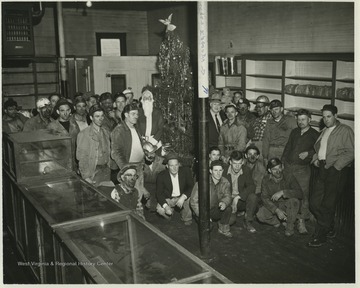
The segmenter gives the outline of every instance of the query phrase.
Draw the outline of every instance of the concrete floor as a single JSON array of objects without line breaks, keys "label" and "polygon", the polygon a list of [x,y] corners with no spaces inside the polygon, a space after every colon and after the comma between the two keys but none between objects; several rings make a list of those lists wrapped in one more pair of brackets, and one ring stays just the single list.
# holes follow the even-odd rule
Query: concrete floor
[{"label": "concrete floor", "polygon": [[[230,239],[218,233],[215,227],[211,232],[211,256],[204,261],[235,283],[355,283],[355,244],[353,236],[351,239],[338,236],[322,247],[314,249],[306,246],[310,236],[302,236],[297,233],[288,239],[284,234],[284,227],[275,228],[257,223],[253,224],[258,231],[252,235],[243,228],[243,217],[238,217],[237,222],[231,229],[234,237]],[[192,253],[201,258],[199,246],[198,227],[195,221],[189,226],[185,226],[180,219],[179,213],[175,213],[172,220],[168,221],[151,212],[144,210],[147,221],[162,231]],[[8,284],[14,283],[23,284],[35,283],[30,274],[23,268],[17,265],[18,258],[9,237],[5,231],[3,235],[3,276],[3,283]],[[308,221],[308,230],[313,231],[314,225]]]}]

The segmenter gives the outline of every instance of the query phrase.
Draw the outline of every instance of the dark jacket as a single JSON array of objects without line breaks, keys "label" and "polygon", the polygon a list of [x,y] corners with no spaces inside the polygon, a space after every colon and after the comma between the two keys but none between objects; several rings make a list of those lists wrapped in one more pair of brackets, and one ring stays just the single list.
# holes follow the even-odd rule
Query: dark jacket
[{"label": "dark jacket", "polygon": [[[219,133],[216,127],[216,124],[210,112],[210,110],[208,110],[209,130],[209,147],[216,146],[218,146],[219,134]],[[222,112],[221,110],[219,114],[223,122],[224,121],[226,120],[226,116],[223,111]]]},{"label": "dark jacket", "polygon": [[111,133],[111,157],[116,163],[119,168],[120,169],[129,162],[131,152],[132,142],[132,138],[130,129],[125,121],[116,126],[114,130]]},{"label": "dark jacket", "polygon": [[282,202],[290,198],[295,198],[301,200],[303,195],[301,188],[293,174],[289,173],[284,173],[283,179],[277,183],[273,179],[271,174],[266,175],[263,179],[262,186],[262,190],[261,197],[263,201],[264,206],[274,214],[278,206],[278,203],[271,200],[271,197],[276,193],[283,190],[284,196],[279,199],[278,202]]},{"label": "dark jacket", "polygon": [[[238,177],[238,187],[239,195],[241,198],[241,200],[246,201],[247,197],[252,193],[255,193],[255,187],[256,189],[254,182],[252,178],[252,174],[251,169],[244,165],[242,167],[243,174]],[[231,174],[228,173],[229,169],[231,169],[230,165],[228,168],[224,170],[224,175],[223,175],[230,183],[230,187],[232,193],[233,190],[232,183]]]},{"label": "dark jacket", "polygon": [[[158,174],[156,184],[156,197],[158,202],[161,206],[166,203],[166,199],[170,199],[173,190],[170,173],[168,169],[166,169]],[[186,167],[180,167],[178,174],[180,191],[180,195],[185,194],[189,199],[193,186],[194,186],[192,174],[190,169]]]},{"label": "dark jacket", "polygon": [[24,132],[29,131],[33,131],[42,129],[46,129],[48,124],[52,121],[54,120],[51,118],[47,121],[43,121],[40,116],[40,114],[39,114],[35,116],[26,120],[25,124],[24,122],[24,126],[23,130]]},{"label": "dark jacket", "polygon": [[[161,110],[154,108],[152,114],[152,125],[151,136],[153,135],[154,138],[158,141],[162,139],[162,138],[164,123],[163,114],[162,116]],[[145,117],[143,109],[139,109],[139,116],[137,124],[138,129],[139,133],[141,136],[145,136],[146,128],[146,117]]]}]

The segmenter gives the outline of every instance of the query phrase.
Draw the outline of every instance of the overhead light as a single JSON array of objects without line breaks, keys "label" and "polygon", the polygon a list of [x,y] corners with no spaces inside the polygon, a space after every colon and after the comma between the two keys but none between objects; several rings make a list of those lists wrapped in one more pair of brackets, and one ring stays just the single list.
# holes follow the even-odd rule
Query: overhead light
[{"label": "overhead light", "polygon": [[87,7],[92,7],[92,2],[91,1],[87,1],[86,4]]}]

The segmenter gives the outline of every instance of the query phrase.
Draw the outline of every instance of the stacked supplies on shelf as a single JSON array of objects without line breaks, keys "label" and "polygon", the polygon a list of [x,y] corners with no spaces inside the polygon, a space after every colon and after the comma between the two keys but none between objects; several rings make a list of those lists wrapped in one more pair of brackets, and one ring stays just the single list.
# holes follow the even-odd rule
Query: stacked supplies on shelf
[{"label": "stacked supplies on shelf", "polygon": [[349,100],[354,100],[354,88],[350,87],[345,87],[343,88],[338,88],[336,91],[336,98],[340,99]]},{"label": "stacked supplies on shelf", "polygon": [[219,73],[222,75],[233,75],[238,73],[237,68],[234,61],[234,57],[221,57],[216,60],[218,61]]},{"label": "stacked supplies on shelf", "polygon": [[324,86],[308,84],[301,85],[297,84],[289,84],[285,86],[285,93],[293,95],[302,96],[309,96],[327,98],[331,98],[332,94],[332,87],[330,86]]}]

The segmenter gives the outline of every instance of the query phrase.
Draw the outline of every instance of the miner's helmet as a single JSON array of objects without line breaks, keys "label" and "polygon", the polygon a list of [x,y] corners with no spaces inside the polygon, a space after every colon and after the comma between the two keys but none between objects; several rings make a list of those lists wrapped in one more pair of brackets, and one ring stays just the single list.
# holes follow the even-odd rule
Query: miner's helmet
[{"label": "miner's helmet", "polygon": [[270,102],[268,97],[264,95],[260,95],[258,98],[257,96],[256,103],[262,103],[266,105],[269,105]]}]

